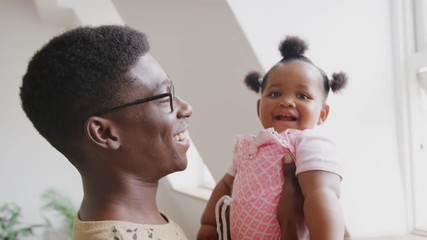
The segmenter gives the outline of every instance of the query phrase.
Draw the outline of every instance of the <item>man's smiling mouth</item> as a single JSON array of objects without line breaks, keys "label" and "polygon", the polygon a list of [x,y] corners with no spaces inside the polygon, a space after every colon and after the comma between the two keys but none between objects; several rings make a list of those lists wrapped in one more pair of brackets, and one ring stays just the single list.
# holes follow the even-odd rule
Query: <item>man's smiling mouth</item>
[{"label": "man's smiling mouth", "polygon": [[183,141],[187,139],[189,132],[188,134],[188,130],[184,130],[186,131],[179,133],[174,136],[175,141]]}]

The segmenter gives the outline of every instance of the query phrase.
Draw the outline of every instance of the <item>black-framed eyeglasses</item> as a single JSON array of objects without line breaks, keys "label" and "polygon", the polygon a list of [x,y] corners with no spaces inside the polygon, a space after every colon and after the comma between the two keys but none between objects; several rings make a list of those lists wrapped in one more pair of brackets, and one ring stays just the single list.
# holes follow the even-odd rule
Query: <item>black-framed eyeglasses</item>
[{"label": "black-framed eyeglasses", "polygon": [[127,103],[126,103],[116,106],[104,109],[99,111],[92,115],[98,116],[106,113],[112,111],[140,104],[159,99],[166,97],[169,97],[170,108],[172,113],[174,110],[174,103],[173,105],[175,95],[173,83],[171,81],[171,85],[169,89],[169,92],[144,98],[140,99]]}]

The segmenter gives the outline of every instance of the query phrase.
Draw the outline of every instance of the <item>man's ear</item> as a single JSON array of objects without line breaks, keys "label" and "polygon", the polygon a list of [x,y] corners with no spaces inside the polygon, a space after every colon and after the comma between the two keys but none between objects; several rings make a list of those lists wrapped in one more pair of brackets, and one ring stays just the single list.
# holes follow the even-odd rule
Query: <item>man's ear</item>
[{"label": "man's ear", "polygon": [[258,99],[257,104],[257,114],[259,118],[260,115],[260,99]]},{"label": "man's ear", "polygon": [[118,149],[120,145],[120,139],[116,128],[113,123],[109,120],[101,117],[93,116],[87,119],[85,124],[85,128],[86,134],[92,142],[102,148],[114,149]]},{"label": "man's ear", "polygon": [[320,114],[319,119],[317,124],[320,125],[324,122],[325,122],[328,116],[330,107],[329,106],[329,105],[325,103],[322,107]]}]

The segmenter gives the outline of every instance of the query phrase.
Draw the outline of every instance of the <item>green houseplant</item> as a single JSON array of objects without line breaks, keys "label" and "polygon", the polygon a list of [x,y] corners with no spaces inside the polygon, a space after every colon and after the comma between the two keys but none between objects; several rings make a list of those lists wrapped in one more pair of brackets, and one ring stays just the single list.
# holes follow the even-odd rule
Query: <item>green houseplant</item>
[{"label": "green houseplant", "polygon": [[[41,214],[45,220],[46,224],[38,224],[26,225],[21,222],[22,214],[21,207],[14,203],[5,203],[0,206],[0,240],[16,240],[35,235],[33,231],[37,228],[44,228],[44,239],[71,239],[71,235],[75,216],[77,212],[70,199],[67,198],[58,191],[50,188],[41,195],[44,205],[41,209]],[[60,229],[52,223],[58,223],[62,224]],[[62,221],[57,221],[59,217]]]},{"label": "green houseplant", "polygon": [[19,206],[14,203],[4,203],[0,208],[0,240],[17,240],[22,238],[20,237],[32,236],[34,229],[39,227],[43,227],[46,225],[38,224],[28,225],[24,225],[21,221],[22,214]]},{"label": "green houseplant", "polygon": [[[74,221],[77,211],[73,205],[70,199],[61,194],[58,190],[50,189],[42,194],[42,199],[45,203],[41,210],[45,213],[55,214],[50,217],[58,217],[62,219],[63,223],[65,223],[65,229],[67,233],[68,237],[72,238],[71,237],[72,230]],[[44,216],[48,228],[47,231],[51,231],[53,227],[52,223],[48,217]]]}]

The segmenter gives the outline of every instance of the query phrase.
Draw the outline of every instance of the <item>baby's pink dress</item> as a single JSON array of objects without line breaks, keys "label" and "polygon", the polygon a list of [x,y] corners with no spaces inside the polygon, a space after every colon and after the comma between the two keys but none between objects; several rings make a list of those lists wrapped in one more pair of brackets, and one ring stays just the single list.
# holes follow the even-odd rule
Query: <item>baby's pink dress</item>
[{"label": "baby's pink dress", "polygon": [[296,162],[296,175],[302,172],[313,170],[321,170],[335,173],[342,177],[342,171],[335,145],[316,129],[299,130],[289,129],[279,134],[273,128],[261,130],[257,135],[238,135],[236,141],[234,151],[234,159],[227,173],[234,177],[232,197],[233,201],[230,207],[230,224],[231,236],[232,240],[249,239],[280,239],[280,227],[277,220],[277,206],[284,181],[283,172],[283,157],[289,154]]}]

